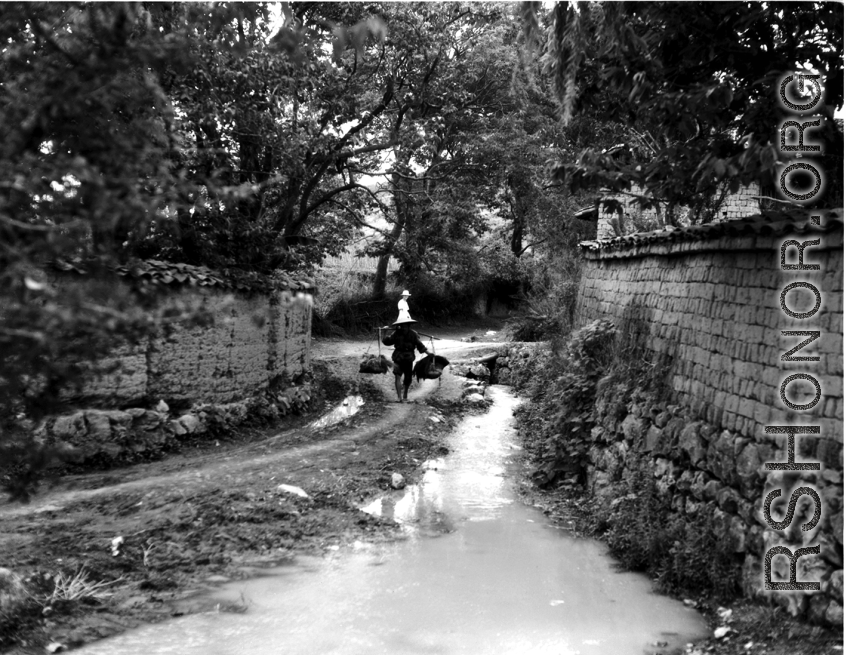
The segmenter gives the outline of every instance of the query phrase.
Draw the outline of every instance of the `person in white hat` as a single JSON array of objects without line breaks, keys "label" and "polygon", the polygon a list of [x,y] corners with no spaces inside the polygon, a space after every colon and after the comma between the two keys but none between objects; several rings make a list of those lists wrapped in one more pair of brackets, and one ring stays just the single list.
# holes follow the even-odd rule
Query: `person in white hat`
[{"label": "person in white hat", "polygon": [[392,357],[394,363],[393,372],[395,376],[395,388],[398,398],[398,402],[402,402],[408,399],[408,391],[412,381],[413,367],[415,356],[415,349],[424,354],[428,352],[426,348],[415,331],[411,329],[411,325],[418,322],[411,318],[408,310],[400,310],[398,318],[394,323],[395,329],[393,333],[383,338],[382,343],[387,346],[394,346]]},{"label": "person in white hat", "polygon": [[401,295],[401,299],[398,302],[398,312],[404,312],[402,311],[409,312],[409,308],[407,300],[411,295],[408,290],[404,290]]}]

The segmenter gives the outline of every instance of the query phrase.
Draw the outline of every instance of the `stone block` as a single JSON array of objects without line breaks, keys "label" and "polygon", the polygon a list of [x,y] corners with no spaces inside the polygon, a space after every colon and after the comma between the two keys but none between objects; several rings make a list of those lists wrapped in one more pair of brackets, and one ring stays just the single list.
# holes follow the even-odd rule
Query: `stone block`
[{"label": "stone block", "polygon": [[831,600],[828,605],[825,615],[825,619],[828,624],[839,628],[843,626],[843,606],[834,600]]},{"label": "stone block", "polygon": [[718,480],[713,479],[706,481],[703,487],[703,498],[708,501],[714,501],[721,487],[721,483]]},{"label": "stone block", "polygon": [[762,463],[760,459],[760,453],[759,446],[754,443],[748,443],[737,456],[736,469],[739,477],[743,485],[747,487],[754,487],[758,485],[762,470]]},{"label": "stone block", "polygon": [[193,414],[185,414],[178,419],[177,422],[183,429],[185,434],[193,434],[199,431],[201,423],[198,417]]},{"label": "stone block", "polygon": [[830,598],[834,599],[840,602],[843,602],[843,569],[833,572],[826,584],[824,590]]},{"label": "stone block", "polygon": [[106,412],[98,410],[86,410],[84,414],[87,426],[87,434],[89,439],[96,441],[108,441],[112,435],[110,420]]},{"label": "stone block", "polygon": [[721,510],[728,513],[737,514],[742,500],[740,495],[733,489],[727,486],[718,490],[716,497],[717,503]]},{"label": "stone block", "polygon": [[132,426],[132,430],[136,432],[143,431],[150,431],[157,430],[160,426],[163,420],[163,415],[156,411],[148,410],[141,410],[141,413],[135,412],[132,414],[133,418]]},{"label": "stone block", "polygon": [[839,468],[843,466],[842,461],[843,445],[833,440],[826,438],[817,439],[815,458],[825,468]]},{"label": "stone block", "polygon": [[52,433],[60,439],[72,442],[76,439],[84,436],[87,432],[87,427],[85,421],[83,412],[79,411],[69,415],[57,417],[52,427]]},{"label": "stone block", "polygon": [[644,433],[646,421],[632,414],[628,414],[621,424],[621,430],[627,442],[631,444],[635,443],[639,443]]},{"label": "stone block", "polygon": [[707,463],[710,471],[716,476],[726,483],[731,484],[736,478],[734,444],[735,436],[726,429],[720,435],[716,441],[709,446],[707,456]]},{"label": "stone block", "polygon": [[743,520],[737,516],[733,516],[730,520],[727,535],[729,548],[737,553],[742,553],[746,551],[747,537],[747,527]]},{"label": "stone block", "polygon": [[647,430],[644,440],[644,445],[643,450],[646,452],[653,452],[658,451],[662,448],[663,442],[663,437],[661,429],[651,425]]},{"label": "stone block", "polygon": [[678,446],[687,455],[692,466],[697,467],[701,466],[705,462],[707,451],[706,442],[701,438],[700,434],[701,422],[689,423],[684,427],[680,434]]}]

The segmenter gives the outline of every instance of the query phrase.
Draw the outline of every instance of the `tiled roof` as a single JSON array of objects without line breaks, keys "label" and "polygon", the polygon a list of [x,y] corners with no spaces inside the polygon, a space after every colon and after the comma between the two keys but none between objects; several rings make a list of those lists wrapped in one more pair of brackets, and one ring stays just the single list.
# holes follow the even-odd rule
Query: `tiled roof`
[{"label": "tiled roof", "polygon": [[[115,267],[114,271],[120,276],[141,280],[160,285],[175,286],[185,285],[192,286],[209,286],[246,291],[269,291],[274,290],[311,291],[315,290],[315,283],[311,278],[294,276],[280,271],[271,277],[257,273],[237,270],[215,271],[206,267],[152,260],[140,260],[129,264]],[[52,265],[59,270],[68,272],[72,271],[83,275],[88,272],[84,262],[56,261]]]},{"label": "tiled roof", "polygon": [[780,212],[767,212],[737,220],[634,234],[616,238],[581,242],[578,246],[586,251],[613,251],[648,245],[671,244],[675,242],[699,242],[727,237],[768,237],[792,234],[809,235],[820,233],[843,232],[843,218],[841,209],[836,210],[820,210],[821,226],[813,225],[809,222],[808,215],[819,212],[805,211],[801,214]]}]

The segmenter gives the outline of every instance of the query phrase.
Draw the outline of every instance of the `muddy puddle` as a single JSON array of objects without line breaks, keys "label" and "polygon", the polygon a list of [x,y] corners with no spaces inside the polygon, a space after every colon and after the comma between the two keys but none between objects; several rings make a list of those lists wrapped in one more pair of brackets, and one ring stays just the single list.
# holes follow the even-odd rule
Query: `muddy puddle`
[{"label": "muddy puddle", "polygon": [[361,395],[349,395],[334,408],[319,418],[307,425],[307,429],[314,431],[320,430],[337,424],[357,414],[365,403]]},{"label": "muddy puddle", "polygon": [[[600,543],[573,537],[546,524],[544,515],[517,500],[510,477],[519,448],[512,425],[512,410],[518,401],[501,387],[490,388],[495,404],[486,415],[467,417],[453,434],[449,457],[428,462],[421,483],[368,504],[364,510],[400,521],[410,537],[399,543],[376,546],[358,543],[327,556],[265,571],[259,578],[225,584],[203,601],[211,610],[139,629],[76,651],[88,654],[247,654],[314,655],[323,654],[624,655],[674,651],[707,633],[707,627],[698,613],[671,599],[653,593],[648,578],[618,571]],[[243,612],[220,611],[238,606]]]}]

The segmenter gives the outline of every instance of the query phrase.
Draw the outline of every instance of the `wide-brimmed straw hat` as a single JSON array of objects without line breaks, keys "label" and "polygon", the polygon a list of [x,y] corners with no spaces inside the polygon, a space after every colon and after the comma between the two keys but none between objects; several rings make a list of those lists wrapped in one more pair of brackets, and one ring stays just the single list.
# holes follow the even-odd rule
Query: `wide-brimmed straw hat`
[{"label": "wide-brimmed straw hat", "polygon": [[403,293],[402,291],[401,296],[406,297],[412,296],[408,290],[403,290]]},{"label": "wide-brimmed straw hat", "polygon": [[405,310],[400,310],[397,320],[392,325],[398,326],[404,324],[413,324],[418,322],[412,319],[409,312]]}]

